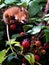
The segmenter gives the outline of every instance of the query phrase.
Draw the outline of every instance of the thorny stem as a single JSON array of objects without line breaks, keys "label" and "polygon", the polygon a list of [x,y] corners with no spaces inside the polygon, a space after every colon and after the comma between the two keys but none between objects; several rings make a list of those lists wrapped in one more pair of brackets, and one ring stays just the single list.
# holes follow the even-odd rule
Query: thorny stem
[{"label": "thorny stem", "polygon": [[[8,23],[6,26],[7,33],[7,37],[10,44],[10,39],[8,27]],[[14,52],[12,48],[11,43],[10,45],[11,51]]]},{"label": "thorny stem", "polygon": [[42,18],[44,18],[48,11],[49,5],[49,0],[47,0],[47,3],[44,11],[43,14]]},{"label": "thorny stem", "polygon": [[[42,18],[44,18],[48,11],[49,5],[49,0],[47,0],[46,6],[44,11],[43,14]],[[41,26],[43,22],[38,25]]]}]

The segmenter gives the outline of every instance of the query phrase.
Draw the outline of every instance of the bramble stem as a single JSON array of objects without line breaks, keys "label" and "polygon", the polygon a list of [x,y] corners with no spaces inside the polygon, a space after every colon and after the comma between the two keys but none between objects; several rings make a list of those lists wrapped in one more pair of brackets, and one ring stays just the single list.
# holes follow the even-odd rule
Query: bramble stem
[{"label": "bramble stem", "polygon": [[48,11],[49,5],[49,0],[47,0],[47,3],[44,11],[43,14],[42,18],[44,18]]},{"label": "bramble stem", "polygon": [[[6,24],[6,26],[7,36],[9,43],[10,43],[10,39],[8,27],[8,24]],[[12,48],[12,47],[11,43],[10,46],[12,52],[14,52]]]}]

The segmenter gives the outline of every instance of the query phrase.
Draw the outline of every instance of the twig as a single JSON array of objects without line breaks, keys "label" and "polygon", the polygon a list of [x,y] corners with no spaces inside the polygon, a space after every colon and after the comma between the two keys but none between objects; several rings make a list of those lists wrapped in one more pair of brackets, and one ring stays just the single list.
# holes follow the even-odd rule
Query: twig
[{"label": "twig", "polygon": [[[46,6],[44,11],[43,14],[42,18],[44,18],[48,11],[49,5],[49,0],[47,0]],[[43,21],[38,25],[41,26],[43,22]]]},{"label": "twig", "polygon": [[49,0],[47,0],[47,3],[44,11],[43,14],[42,18],[44,18],[48,11],[49,5]]},{"label": "twig", "polygon": [[[10,39],[8,27],[8,23],[6,26],[7,33],[7,37],[10,44]],[[10,45],[11,51],[14,52],[12,48],[11,43]]]},{"label": "twig", "polygon": [[35,62],[37,65],[41,65],[39,62],[35,61]]}]

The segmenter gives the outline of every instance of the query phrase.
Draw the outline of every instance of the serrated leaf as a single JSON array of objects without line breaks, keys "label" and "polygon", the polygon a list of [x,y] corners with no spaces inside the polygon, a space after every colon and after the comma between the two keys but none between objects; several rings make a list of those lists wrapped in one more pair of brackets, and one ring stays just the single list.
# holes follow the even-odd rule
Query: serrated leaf
[{"label": "serrated leaf", "polygon": [[27,32],[28,33],[32,34],[36,34],[40,32],[42,28],[41,26],[34,26],[32,29]]},{"label": "serrated leaf", "polygon": [[31,17],[35,15],[40,11],[40,7],[41,7],[37,2],[31,1],[29,4],[28,10]]},{"label": "serrated leaf", "polygon": [[46,40],[46,42],[49,42],[49,30],[45,30]]},{"label": "serrated leaf", "polygon": [[35,59],[33,54],[31,53],[29,53],[23,57],[25,57],[25,59],[27,59],[30,64],[33,65],[34,65]]},{"label": "serrated leaf", "polygon": [[35,34],[40,32],[41,30],[41,26],[37,26],[33,28],[31,34]]},{"label": "serrated leaf", "polygon": [[6,56],[5,57],[6,53],[6,50],[2,50],[1,52],[0,50],[0,63],[1,63],[5,60]]}]

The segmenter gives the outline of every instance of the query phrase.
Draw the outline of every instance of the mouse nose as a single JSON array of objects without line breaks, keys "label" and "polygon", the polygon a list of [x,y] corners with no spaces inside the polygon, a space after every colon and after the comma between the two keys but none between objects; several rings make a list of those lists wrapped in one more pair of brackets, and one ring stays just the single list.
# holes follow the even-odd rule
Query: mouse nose
[{"label": "mouse nose", "polygon": [[27,20],[22,20],[21,23],[26,24],[27,22]]}]

